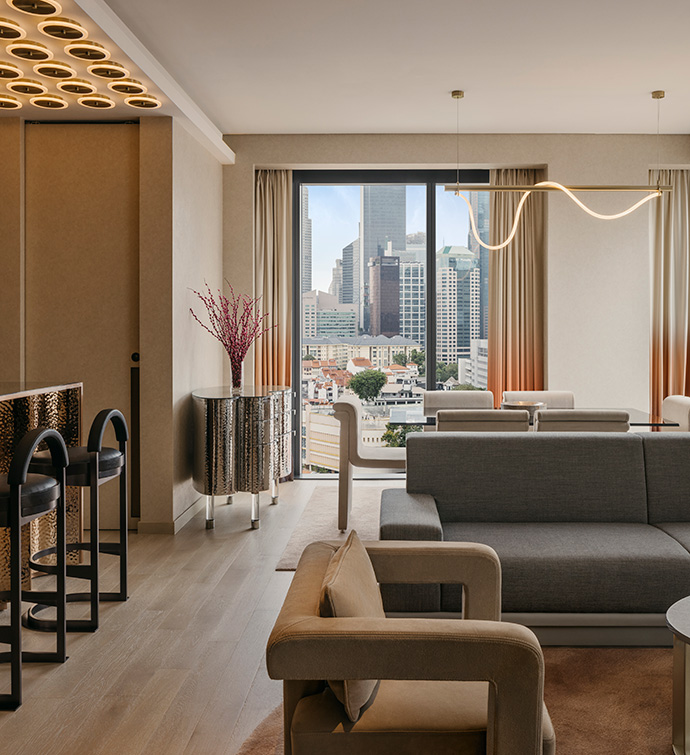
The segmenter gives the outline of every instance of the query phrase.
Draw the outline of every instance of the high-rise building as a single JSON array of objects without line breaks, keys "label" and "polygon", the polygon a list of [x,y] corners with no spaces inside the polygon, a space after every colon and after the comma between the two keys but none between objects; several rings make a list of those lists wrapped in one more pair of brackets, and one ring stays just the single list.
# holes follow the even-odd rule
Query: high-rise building
[{"label": "high-rise building", "polygon": [[400,334],[400,265],[398,256],[378,256],[371,259],[369,270],[369,285],[370,299],[369,303],[370,317],[370,332],[372,336],[383,335],[389,337]]},{"label": "high-rise building", "polygon": [[336,298],[341,304],[342,302],[343,270],[341,257],[335,260],[335,266],[332,272],[332,279],[328,289],[328,293]]},{"label": "high-rise building", "polygon": [[437,360],[445,363],[456,362],[458,358],[469,356],[473,332],[478,337],[479,323],[480,280],[478,271],[479,261],[476,255],[465,247],[455,246],[444,246],[437,253]]},{"label": "high-rise building", "polygon": [[358,320],[358,326],[361,326],[361,302],[363,298],[361,286],[360,247],[360,240],[356,239],[342,249],[342,286],[339,301],[344,304],[355,304]]},{"label": "high-rise building", "polygon": [[357,334],[355,305],[339,303],[336,297],[321,291],[313,290],[302,295],[302,330],[303,338],[328,337],[353,337]]},{"label": "high-rise building", "polygon": [[301,223],[300,227],[301,249],[301,287],[302,293],[306,293],[312,290],[312,221],[309,216],[309,195],[307,186],[301,186]]},{"label": "high-rise building", "polygon": [[426,279],[425,274],[426,266],[425,262],[401,262],[400,267],[400,334],[404,337],[415,341],[421,344],[425,344],[426,334]]},{"label": "high-rise building", "polygon": [[[471,251],[476,253],[479,259],[480,295],[480,337],[484,339],[488,338],[488,289],[489,267],[489,251],[480,245],[474,237],[470,230],[468,234],[468,247]],[[488,244],[490,235],[490,197],[489,192],[469,192],[468,197],[477,228],[478,234],[482,242]]]}]

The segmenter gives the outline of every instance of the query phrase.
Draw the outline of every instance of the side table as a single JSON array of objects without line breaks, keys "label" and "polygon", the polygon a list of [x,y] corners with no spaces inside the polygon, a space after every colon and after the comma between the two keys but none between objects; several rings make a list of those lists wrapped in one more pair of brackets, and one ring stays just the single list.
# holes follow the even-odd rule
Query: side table
[{"label": "side table", "polygon": [[246,386],[240,389],[224,386],[193,391],[194,445],[193,485],[197,491],[207,496],[206,511],[206,528],[214,528],[214,495],[230,496],[236,492],[252,492],[251,527],[256,530],[260,524],[260,508],[259,493],[270,488],[273,504],[279,503],[278,480],[291,472],[292,390],[286,386]]},{"label": "side table", "polygon": [[672,716],[672,742],[674,755],[690,755],[690,597],[686,597],[673,604],[666,613],[666,622],[673,635],[673,693]]}]

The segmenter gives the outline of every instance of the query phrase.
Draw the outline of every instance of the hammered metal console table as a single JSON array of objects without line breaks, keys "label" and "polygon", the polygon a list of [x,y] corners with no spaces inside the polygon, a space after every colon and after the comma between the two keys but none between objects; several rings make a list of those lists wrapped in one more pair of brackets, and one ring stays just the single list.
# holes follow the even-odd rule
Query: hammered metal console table
[{"label": "hammered metal console table", "polygon": [[194,424],[194,454],[193,483],[196,490],[206,496],[206,528],[214,528],[214,496],[231,496],[236,492],[252,492],[251,527],[257,529],[260,523],[260,508],[259,493],[270,488],[273,504],[278,503],[278,480],[291,472],[292,396],[291,388],[284,386],[247,386],[240,389],[218,387],[199,390],[192,393]]}]

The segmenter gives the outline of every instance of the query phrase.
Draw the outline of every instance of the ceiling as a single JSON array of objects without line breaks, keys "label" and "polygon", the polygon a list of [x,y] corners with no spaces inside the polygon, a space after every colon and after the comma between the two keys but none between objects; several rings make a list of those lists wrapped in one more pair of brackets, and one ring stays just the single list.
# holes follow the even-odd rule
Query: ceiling
[{"label": "ceiling", "polygon": [[690,26],[689,0],[581,0],[575,4],[550,0],[474,0],[347,0],[314,0],[231,2],[224,0],[104,0],[222,133],[448,133],[456,129],[456,105],[449,92],[460,87],[466,94],[460,105],[460,131],[482,133],[656,133],[658,104],[650,98],[651,90],[666,89],[661,111],[661,133],[690,133],[690,48],[687,37]]}]

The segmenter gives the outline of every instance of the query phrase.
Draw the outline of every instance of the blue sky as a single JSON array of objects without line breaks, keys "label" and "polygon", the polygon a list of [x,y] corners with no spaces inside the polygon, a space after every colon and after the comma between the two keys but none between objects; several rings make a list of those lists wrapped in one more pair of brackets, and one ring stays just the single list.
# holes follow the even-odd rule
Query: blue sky
[{"label": "blue sky", "polygon": [[[360,186],[309,186],[309,215],[312,220],[312,287],[326,292],[330,284],[335,260],[342,255],[342,248],[358,237],[359,233],[358,227],[360,215]],[[449,192],[445,192],[442,186],[437,189],[437,247],[444,245],[467,245],[468,213],[466,203]],[[407,234],[424,230],[426,226],[426,212],[425,187],[409,185],[406,192]]]}]

